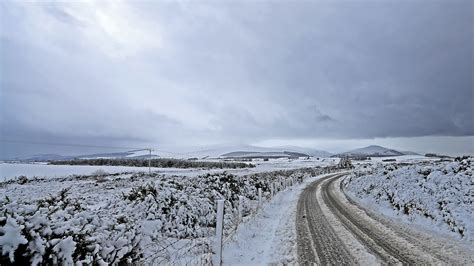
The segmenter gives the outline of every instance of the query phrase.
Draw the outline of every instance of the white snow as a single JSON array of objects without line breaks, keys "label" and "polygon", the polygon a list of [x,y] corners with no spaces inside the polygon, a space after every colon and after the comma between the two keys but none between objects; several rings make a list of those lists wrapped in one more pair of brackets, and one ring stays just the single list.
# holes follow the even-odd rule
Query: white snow
[{"label": "white snow", "polygon": [[371,145],[363,148],[356,149],[339,154],[339,155],[360,156],[368,156],[372,157],[383,156],[396,156],[403,155],[403,153],[395,150],[375,145]]},{"label": "white snow", "polygon": [[25,227],[18,225],[18,224],[16,219],[10,216],[6,216],[6,223],[0,230],[0,246],[2,250],[2,255],[8,254],[11,262],[14,262],[14,253],[20,244],[26,244],[27,242],[26,238],[21,234],[21,230]]},{"label": "white snow", "polygon": [[474,181],[472,175],[472,157],[463,160],[454,162],[444,162],[426,161],[411,165],[393,163],[389,164],[375,163],[371,165],[362,166],[351,176],[344,181],[347,194],[362,205],[375,210],[388,216],[406,223],[421,226],[433,232],[446,234],[454,238],[470,243],[474,243],[474,216],[473,211],[474,193]]},{"label": "white snow", "polygon": [[317,150],[313,149],[294,146],[270,147],[262,147],[250,145],[216,145],[218,146],[211,147],[204,149],[196,151],[189,152],[181,154],[173,154],[173,156],[184,158],[189,158],[193,157],[202,158],[217,158],[226,153],[241,151],[246,152],[269,152],[282,153],[283,151],[298,152],[307,154],[311,156],[325,157],[329,157],[331,154],[325,151]]},{"label": "white snow", "polygon": [[254,265],[277,264],[297,264],[296,227],[295,229],[296,209],[299,196],[303,189],[310,183],[324,176],[320,176],[307,178],[303,183],[290,187],[277,195],[263,206],[263,208],[249,221],[240,224],[234,236],[228,240],[224,247],[223,258],[224,265]]},{"label": "white snow", "polygon": [[[257,205],[257,188],[263,188],[263,198],[270,198],[270,186],[278,193],[290,182],[299,181],[326,171],[322,169],[308,168],[298,170],[251,173],[243,171],[237,175],[222,171],[218,172],[208,171],[199,175],[195,175],[199,170],[186,172],[182,175],[151,173],[140,173],[114,176],[110,175],[100,179],[95,176],[72,176],[65,178],[21,179],[0,183],[0,216],[0,230],[4,231],[8,230],[9,234],[2,234],[3,238],[0,247],[5,256],[10,256],[19,245],[25,244],[23,239],[29,239],[24,255],[33,264],[41,263],[68,264],[72,261],[88,264],[116,263],[125,261],[155,264],[207,264],[211,255],[215,218],[215,200],[225,198],[224,229],[227,235],[235,228],[239,195],[244,198],[244,219],[250,219]],[[271,164],[265,164],[258,172],[271,169]],[[15,221],[6,222],[7,217],[15,217]],[[77,248],[81,249],[80,253],[75,252]],[[50,254],[46,259],[43,254]],[[289,168],[288,164],[281,169]]]},{"label": "white snow", "polygon": [[[136,167],[114,166],[104,166],[60,165],[53,165],[34,163],[36,164],[20,163],[0,163],[0,182],[2,182],[19,176],[34,177],[44,177],[48,178],[63,177],[70,175],[88,175],[98,170],[103,170],[108,173],[113,174],[111,173],[133,172],[148,171],[148,167]],[[151,168],[154,170],[159,170],[155,168]]]},{"label": "white snow", "polygon": [[[42,178],[55,178],[66,177],[72,175],[89,175],[100,169],[110,174],[119,173],[125,173],[148,172],[148,167],[107,166],[70,165],[50,165],[46,163],[0,163],[0,182],[10,180],[20,176],[25,176],[29,178],[37,177]],[[338,159],[334,158],[325,158],[317,160],[316,158],[304,159],[290,159],[283,158],[281,159],[274,159],[267,161],[260,160],[251,162],[257,166],[254,168],[230,169],[224,169],[229,172],[241,175],[246,174],[263,172],[275,170],[285,170],[305,167],[324,166],[328,166],[337,163]],[[193,169],[171,168],[160,168],[152,167],[151,171],[169,175],[184,175],[197,176],[209,172],[214,173],[223,171],[223,169]],[[222,161],[220,160],[210,160],[213,161]]]},{"label": "white snow", "polygon": [[75,250],[76,243],[75,242],[71,236],[69,236],[64,239],[63,239],[54,246],[53,250],[59,254],[58,256],[60,260],[61,264],[68,265],[69,265],[73,264],[73,260],[72,256]]},{"label": "white snow", "polygon": [[[51,251],[51,262],[61,263],[78,262],[89,264],[117,263],[123,259],[135,262],[139,253],[143,256],[142,262],[148,264],[209,264],[214,233],[215,199],[225,198],[224,229],[227,235],[224,248],[224,264],[229,265],[293,264],[297,263],[295,219],[298,196],[306,184],[317,179],[312,172],[304,169],[290,172],[267,172],[308,167],[334,165],[339,160],[330,158],[320,160],[312,159],[255,161],[256,168],[223,170],[189,169],[159,169],[150,176],[146,173],[124,174],[98,179],[92,176],[73,176],[57,178],[20,180],[0,183],[0,225],[0,245],[3,256],[13,257],[13,252],[28,239],[28,253],[32,264],[44,263],[42,255]],[[436,162],[407,157],[402,165],[373,161],[358,165],[354,175],[344,181],[349,195],[361,203],[374,209],[410,223],[429,225],[435,230],[446,232],[460,239],[460,229],[463,233],[462,240],[472,243],[472,219],[473,185],[471,165],[471,159],[460,162]],[[235,230],[239,196],[244,196],[244,222]],[[263,188],[264,204],[257,213],[257,187]],[[75,248],[84,248],[84,243],[88,243],[86,255],[80,258],[73,256]],[[285,184],[296,179],[304,179],[303,183],[284,190]],[[58,167],[76,171],[76,167],[41,165],[46,168]],[[102,169],[109,173],[114,172],[107,167],[99,166],[89,170]],[[30,165],[16,165],[26,173]],[[277,193],[274,197],[270,196],[271,183]],[[425,213],[436,217],[435,221],[423,217]],[[404,206],[408,207],[408,215],[404,214]],[[403,207],[397,210],[393,203]],[[387,197],[393,193],[392,202]]]},{"label": "white snow", "polygon": [[[150,151],[148,150],[136,150],[134,151],[130,151],[130,154],[124,157],[134,158],[132,157],[145,157],[150,156]],[[151,155],[154,158],[159,157],[156,153],[156,152],[152,150]]]}]

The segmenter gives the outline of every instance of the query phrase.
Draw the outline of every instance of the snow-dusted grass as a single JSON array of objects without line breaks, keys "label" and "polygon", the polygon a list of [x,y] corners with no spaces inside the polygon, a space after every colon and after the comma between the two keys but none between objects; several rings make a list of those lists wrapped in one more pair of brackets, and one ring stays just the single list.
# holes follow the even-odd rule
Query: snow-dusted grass
[{"label": "snow-dusted grass", "polygon": [[244,175],[236,175],[224,172],[207,174],[196,176],[168,175],[136,173],[125,176],[75,176],[52,179],[14,180],[0,184],[0,231],[1,265],[13,262],[17,264],[58,263],[78,262],[89,263],[108,263],[131,262],[156,263],[174,263],[178,261],[192,264],[209,262],[215,225],[215,200],[226,199],[224,228],[227,233],[231,232],[236,225],[238,196],[244,196],[245,215],[252,213],[257,204],[257,189],[262,188],[264,198],[270,198],[270,188],[272,184],[276,192],[283,190],[289,180],[302,180],[334,169],[306,168],[294,170],[267,172]]},{"label": "snow-dusted grass", "polygon": [[376,210],[394,218],[398,218],[405,222],[420,225],[433,231],[445,233],[469,243],[473,243],[474,231],[474,217],[473,213],[474,191],[474,182],[472,174],[472,157],[470,158],[459,158],[453,162],[442,162],[426,161],[411,165],[393,163],[389,164],[376,164],[359,168],[350,176],[344,180],[345,189],[348,195],[362,205]]}]

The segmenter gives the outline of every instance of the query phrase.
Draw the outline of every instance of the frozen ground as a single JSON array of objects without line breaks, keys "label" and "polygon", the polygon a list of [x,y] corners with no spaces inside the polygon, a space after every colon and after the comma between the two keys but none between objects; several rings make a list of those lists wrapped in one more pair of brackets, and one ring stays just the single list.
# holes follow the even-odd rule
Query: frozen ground
[{"label": "frozen ground", "polygon": [[[19,254],[27,254],[25,260],[15,262],[29,264],[34,262],[67,263],[71,261],[82,261],[88,263],[113,263],[131,261],[152,264],[205,264],[211,261],[214,236],[216,199],[226,198],[224,261],[225,265],[297,264],[297,253],[295,221],[298,198],[303,188],[327,170],[302,168],[333,165],[338,159],[280,160],[257,161],[255,168],[230,170],[182,169],[159,169],[150,175],[146,173],[121,173],[102,176],[78,175],[61,175],[57,177],[11,179],[0,183],[0,243],[2,255],[0,261],[2,265]],[[427,225],[437,232],[443,232],[464,243],[472,243],[472,216],[473,188],[471,159],[460,162],[437,162],[414,156],[399,158],[396,163],[383,163],[375,160],[359,164],[353,175],[346,179],[346,190],[357,202],[378,212],[411,225]],[[244,196],[244,223],[236,224],[238,196]],[[263,191],[264,205],[257,210],[257,190],[260,186]],[[290,182],[299,183],[288,189]],[[271,197],[271,187],[277,193]],[[101,166],[94,169],[108,169]]]},{"label": "frozen ground", "polygon": [[[19,176],[34,177],[42,177],[51,178],[64,177],[70,175],[89,175],[98,170],[103,170],[111,174],[115,173],[148,171],[148,168],[138,167],[110,166],[79,166],[49,165],[45,163],[28,164],[26,163],[0,163],[0,182],[12,179]],[[152,170],[158,170],[157,168]]]},{"label": "frozen ground", "polygon": [[472,245],[474,236],[474,216],[473,212],[474,192],[474,180],[472,174],[472,157],[452,162],[445,162],[425,161],[410,165],[402,165],[395,163],[376,163],[357,168],[356,172],[345,180],[345,190],[350,197],[361,205],[390,217],[395,220],[425,229],[438,234],[448,235],[453,238]]},{"label": "frozen ground", "polygon": [[[148,172],[148,167],[142,167],[108,166],[93,166],[49,165],[45,163],[28,164],[24,163],[0,163],[0,182],[13,179],[19,176],[49,178],[65,177],[71,175],[89,175],[98,170],[103,170],[109,174],[128,172],[128,173],[137,172]],[[310,158],[309,160],[303,159],[290,160],[286,159],[274,159],[266,162],[262,160],[252,162],[257,167],[245,169],[229,169],[226,171],[241,175],[275,170],[294,169],[303,167],[322,166],[326,166],[332,164],[337,163],[338,159],[328,158],[323,158],[318,160],[314,158]],[[195,176],[209,172],[221,172],[223,169],[190,169],[168,168],[151,168],[153,172],[158,172],[162,174],[177,175],[188,175]]]},{"label": "frozen ground", "polygon": [[237,174],[201,170],[173,173],[134,173],[98,176],[79,175],[60,177],[10,179],[6,182],[0,182],[0,245],[2,254],[0,264],[6,264],[15,260],[16,264],[54,263],[68,263],[72,261],[88,263],[112,263],[136,261],[146,263],[180,263],[197,264],[210,262],[215,222],[215,199],[226,198],[225,232],[230,234],[235,226],[238,196],[242,196],[244,200],[244,218],[250,220],[257,205],[257,189],[262,188],[264,198],[270,199],[272,186],[276,193],[286,188],[290,182],[300,182],[304,179],[323,173],[327,170],[310,168],[282,171],[303,166],[316,166],[315,162],[297,161],[292,165],[287,161],[275,161],[275,167],[269,162],[262,162],[255,172],[242,171]]},{"label": "frozen ground", "polygon": [[[376,163],[389,164],[396,162],[394,163],[402,163],[413,164],[420,163],[431,162],[439,160],[439,158],[427,157],[420,155],[405,155],[401,156],[397,156],[377,157],[373,157],[372,156],[370,160],[362,160],[360,161],[356,160],[352,161],[353,165],[357,166],[360,165],[372,165]],[[384,162],[384,160],[396,160],[393,162]]]},{"label": "frozen ground", "polygon": [[227,240],[224,246],[223,257],[223,263],[226,265],[252,265],[281,264],[293,264],[297,263],[297,250],[295,220],[296,208],[299,196],[304,188],[310,183],[322,177],[322,176],[307,178],[303,183],[297,185],[283,191],[270,200],[254,218],[244,223],[240,224],[235,234]]}]

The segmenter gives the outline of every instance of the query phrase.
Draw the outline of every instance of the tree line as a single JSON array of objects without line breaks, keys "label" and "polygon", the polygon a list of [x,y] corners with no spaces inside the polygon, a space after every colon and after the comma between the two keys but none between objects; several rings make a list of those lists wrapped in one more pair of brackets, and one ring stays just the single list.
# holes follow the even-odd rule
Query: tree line
[{"label": "tree line", "polygon": [[[255,167],[254,164],[238,162],[222,162],[200,161],[194,161],[180,159],[164,158],[160,158],[156,159],[150,159],[150,167],[167,168],[217,168],[221,169],[228,168],[234,169],[239,168]],[[96,159],[84,159],[62,160],[54,160],[49,162],[49,164],[56,165],[83,165],[106,166],[120,166],[143,167],[149,167],[149,159],[124,159],[98,158]]]}]

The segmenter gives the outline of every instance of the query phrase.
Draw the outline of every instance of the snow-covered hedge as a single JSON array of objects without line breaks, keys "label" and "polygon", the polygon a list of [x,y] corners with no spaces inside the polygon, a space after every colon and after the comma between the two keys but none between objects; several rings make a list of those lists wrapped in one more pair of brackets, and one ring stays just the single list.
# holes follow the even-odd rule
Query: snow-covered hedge
[{"label": "snow-covered hedge", "polygon": [[[237,212],[238,196],[243,196],[247,212],[256,205],[258,187],[262,189],[264,197],[269,198],[271,186],[277,192],[283,189],[289,180],[301,181],[305,178],[337,170],[331,166],[329,168],[310,168],[262,173],[240,176],[233,175],[226,172],[202,175],[197,177],[177,176],[167,177],[156,175],[135,174],[129,179],[130,187],[107,196],[96,195],[92,198],[79,192],[71,193],[71,189],[65,188],[55,195],[38,200],[12,200],[7,197],[0,198],[0,264],[61,264],[70,262],[89,264],[110,264],[140,261],[150,255],[149,247],[171,239],[194,239],[210,237],[214,234],[216,208],[215,203],[217,199],[226,199],[225,214],[225,229],[233,228]],[[115,180],[106,178],[99,183],[84,178],[80,181],[107,189],[113,189]]]},{"label": "snow-covered hedge", "polygon": [[412,165],[386,164],[380,164],[358,169],[344,181],[345,189],[350,196],[363,204],[368,204],[388,214],[393,213],[401,217],[405,217],[407,221],[423,224],[432,224],[456,236],[472,242],[474,230],[473,222],[474,182],[472,174],[472,166],[473,158],[463,157],[451,162],[428,162]]}]

